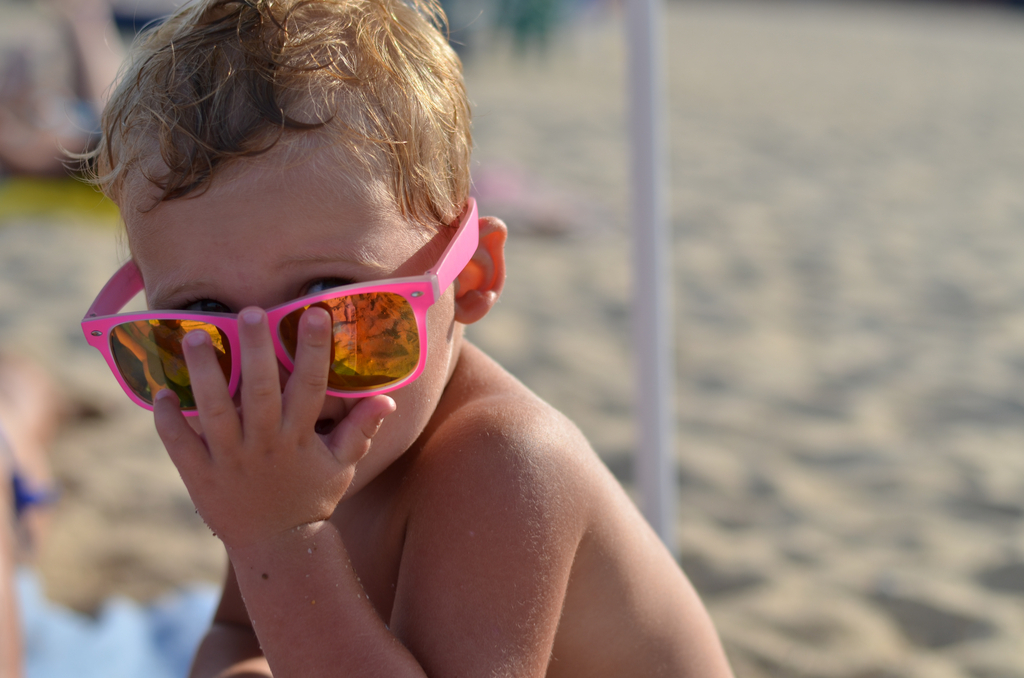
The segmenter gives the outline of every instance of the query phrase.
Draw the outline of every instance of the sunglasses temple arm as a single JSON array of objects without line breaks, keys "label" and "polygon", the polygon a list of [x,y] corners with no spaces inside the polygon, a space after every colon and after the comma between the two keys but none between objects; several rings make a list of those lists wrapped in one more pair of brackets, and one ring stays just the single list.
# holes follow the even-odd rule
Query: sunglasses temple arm
[{"label": "sunglasses temple arm", "polygon": [[118,270],[102,289],[87,312],[85,318],[89,318],[117,314],[144,286],[141,274],[134,262],[129,260]]},{"label": "sunglasses temple arm", "polygon": [[476,202],[473,198],[468,198],[464,215],[457,232],[436,265],[427,273],[436,275],[439,289],[438,297],[445,292],[450,284],[454,281],[470,261],[478,246],[479,237],[478,214]]}]

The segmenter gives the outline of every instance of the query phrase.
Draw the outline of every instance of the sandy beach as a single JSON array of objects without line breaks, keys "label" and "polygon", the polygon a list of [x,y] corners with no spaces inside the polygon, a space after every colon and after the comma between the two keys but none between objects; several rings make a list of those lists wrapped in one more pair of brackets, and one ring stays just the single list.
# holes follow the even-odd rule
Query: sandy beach
[{"label": "sandy beach", "polygon": [[[1023,678],[1024,663],[1024,194],[1024,13],[985,5],[721,1],[669,3],[666,12],[677,377],[678,536],[683,566],[705,599],[740,678]],[[475,109],[475,171],[482,211],[509,217],[509,281],[501,303],[469,336],[538,393],[575,420],[616,475],[630,488],[633,450],[628,196],[622,28],[616,12],[591,10],[544,52],[518,56],[505,43],[481,41],[467,58],[466,78]],[[197,516],[145,413],[126,400],[99,355],[85,344],[77,324],[96,291],[126,255],[115,227],[97,218],[13,216],[0,225],[0,347],[34,357],[61,379],[71,412],[52,453],[63,494],[39,565],[52,598],[86,611],[114,593],[146,600],[186,582],[219,580],[225,563],[221,548]]]}]

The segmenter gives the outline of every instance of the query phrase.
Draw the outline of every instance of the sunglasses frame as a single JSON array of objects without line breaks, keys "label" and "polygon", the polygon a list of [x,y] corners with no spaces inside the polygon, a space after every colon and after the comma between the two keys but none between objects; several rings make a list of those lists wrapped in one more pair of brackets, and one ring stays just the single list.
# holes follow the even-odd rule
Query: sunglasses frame
[{"label": "sunglasses frame", "polygon": [[[420,276],[387,279],[343,286],[292,300],[267,310],[268,323],[272,333],[276,356],[289,372],[293,371],[294,363],[280,339],[280,321],[296,309],[329,299],[372,292],[386,292],[402,296],[414,311],[419,337],[420,351],[416,368],[404,378],[381,387],[358,391],[341,391],[328,387],[326,393],[332,396],[350,398],[362,398],[385,393],[403,387],[418,378],[425,368],[427,349],[426,313],[429,308],[439,300],[470,261],[478,246],[479,238],[478,212],[475,200],[469,197],[457,230],[436,265]],[[111,342],[114,328],[125,323],[152,320],[193,320],[212,325],[222,332],[232,348],[231,371],[228,380],[228,392],[234,397],[241,377],[240,360],[235,353],[239,345],[238,314],[178,311],[119,313],[145,287],[142,275],[134,261],[129,260],[112,277],[102,289],[82,320],[82,329],[87,342],[101,353],[124,391],[137,405],[151,411],[155,407],[137,395],[127,383],[114,358]],[[196,416],[199,412],[194,408],[181,410],[185,416]]]}]

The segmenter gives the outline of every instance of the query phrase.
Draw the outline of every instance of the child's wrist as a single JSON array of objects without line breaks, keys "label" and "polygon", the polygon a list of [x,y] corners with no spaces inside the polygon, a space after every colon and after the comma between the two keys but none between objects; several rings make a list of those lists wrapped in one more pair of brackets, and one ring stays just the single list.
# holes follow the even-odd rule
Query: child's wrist
[{"label": "child's wrist", "polygon": [[326,529],[333,527],[328,520],[321,520],[300,525],[264,538],[234,544],[225,542],[225,548],[230,559],[237,566],[239,562],[258,561],[263,561],[269,556],[289,556],[304,549],[312,553],[316,546],[316,541]]}]

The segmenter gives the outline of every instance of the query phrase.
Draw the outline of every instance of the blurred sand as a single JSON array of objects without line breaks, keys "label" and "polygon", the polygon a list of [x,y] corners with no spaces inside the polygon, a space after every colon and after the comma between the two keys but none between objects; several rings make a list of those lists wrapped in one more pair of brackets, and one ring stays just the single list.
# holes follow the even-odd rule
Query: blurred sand
[{"label": "blurred sand", "polygon": [[[679,534],[685,568],[704,595],[741,678],[1024,678],[1024,390],[1024,190],[1024,14],[985,7],[724,1],[673,3],[667,9],[678,378]],[[543,57],[514,58],[501,45],[467,63],[480,173],[521,172],[539,188],[510,222],[509,281],[501,304],[470,335],[529,385],[577,421],[618,476],[629,483],[632,438],[623,44],[614,16],[588,15]],[[99,357],[82,342],[76,322],[119,258],[112,230],[23,222],[0,228],[0,343],[45,360],[59,345],[80,416],[63,432],[53,456],[65,493],[42,566],[52,596],[85,609],[112,591],[147,598],[179,582],[217,578],[223,565],[217,542],[201,526],[144,413],[123,398]]]}]

